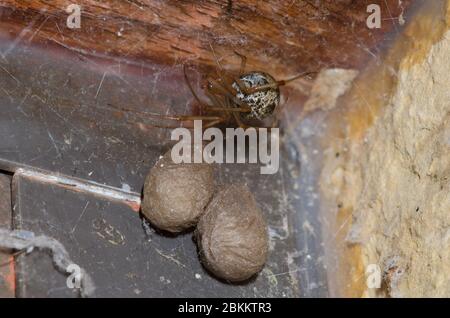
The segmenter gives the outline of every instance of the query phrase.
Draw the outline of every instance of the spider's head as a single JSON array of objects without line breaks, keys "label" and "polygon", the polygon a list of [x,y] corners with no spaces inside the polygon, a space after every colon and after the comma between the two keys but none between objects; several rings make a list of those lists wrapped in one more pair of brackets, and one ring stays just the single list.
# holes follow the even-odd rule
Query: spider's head
[{"label": "spider's head", "polygon": [[[276,80],[270,75],[263,72],[255,71],[244,74],[240,78],[240,85],[236,81],[231,85],[236,91],[236,98],[246,104],[251,108],[251,112],[242,114],[242,117],[249,119],[257,119],[261,120],[271,115],[280,102],[280,91]],[[246,88],[241,90],[243,84]],[[261,91],[256,89],[261,88]],[[249,90],[246,93],[245,89]]]}]

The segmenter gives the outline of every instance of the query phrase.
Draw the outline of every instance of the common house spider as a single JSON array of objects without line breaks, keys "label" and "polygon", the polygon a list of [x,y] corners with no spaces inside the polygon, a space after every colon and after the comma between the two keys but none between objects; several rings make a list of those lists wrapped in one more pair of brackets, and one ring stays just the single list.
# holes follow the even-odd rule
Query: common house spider
[{"label": "common house spider", "polygon": [[[266,128],[273,128],[278,125],[280,110],[280,87],[294,80],[317,73],[318,72],[305,72],[288,79],[278,80],[266,72],[260,71],[252,71],[246,72],[246,64],[247,58],[238,52],[234,52],[241,60],[238,74],[224,69],[216,59],[216,77],[209,76],[207,79],[207,84],[204,88],[206,97],[210,100],[212,104],[202,101],[193,88],[188,78],[186,65],[183,66],[184,77],[190,91],[200,107],[200,115],[157,115],[141,112],[142,115],[165,120],[171,120],[184,122],[187,121],[202,120],[207,122],[202,127],[206,128],[235,121],[234,122],[241,128],[253,127],[247,121],[261,121],[273,115],[272,123]],[[155,127],[164,128],[171,128],[168,126],[155,125]],[[123,111],[131,111],[127,109],[120,109]],[[264,128],[261,126],[255,128]]]},{"label": "common house spider", "polygon": [[200,113],[206,112],[209,115],[191,116],[178,116],[178,120],[184,121],[191,120],[204,120],[208,122],[203,127],[205,128],[229,122],[233,120],[240,127],[245,128],[250,126],[246,124],[246,120],[262,120],[274,115],[270,128],[277,127],[280,111],[280,87],[294,80],[316,73],[317,72],[306,72],[285,80],[277,80],[268,73],[260,71],[254,71],[246,72],[246,64],[247,58],[238,52],[234,52],[241,60],[239,72],[236,75],[229,71],[223,69],[216,59],[217,68],[216,71],[217,78],[208,77],[205,89],[205,94],[213,104],[211,105],[202,101],[195,92],[187,76],[186,65],[183,67],[185,80],[192,94],[200,106]]}]

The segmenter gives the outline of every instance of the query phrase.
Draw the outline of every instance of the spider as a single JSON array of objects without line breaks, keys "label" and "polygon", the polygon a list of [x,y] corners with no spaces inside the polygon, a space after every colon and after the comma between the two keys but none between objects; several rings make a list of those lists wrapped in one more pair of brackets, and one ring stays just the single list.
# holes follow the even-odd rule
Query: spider
[{"label": "spider", "polygon": [[193,120],[198,119],[208,121],[205,128],[228,122],[233,119],[239,127],[246,128],[250,126],[245,123],[249,120],[256,120],[261,121],[273,115],[275,115],[270,126],[272,128],[277,126],[280,112],[280,87],[299,78],[308,76],[317,72],[306,72],[285,80],[276,80],[273,76],[266,72],[260,71],[252,71],[246,72],[246,64],[247,58],[238,52],[234,52],[241,60],[240,68],[237,74],[224,70],[216,59],[217,68],[216,71],[217,78],[208,77],[205,89],[205,94],[213,104],[211,105],[202,101],[195,92],[188,78],[186,65],[183,67],[185,80],[192,94],[198,103],[202,114],[204,110],[210,115],[202,116],[178,116],[178,120]]},{"label": "spider", "polygon": [[[238,73],[224,70],[216,58],[216,77],[209,76],[207,79],[207,84],[204,88],[206,97],[210,100],[212,104],[202,101],[193,88],[187,73],[187,65],[183,66],[184,77],[190,91],[200,107],[200,115],[155,115],[147,113],[141,114],[162,119],[184,122],[187,121],[200,120],[207,121],[203,126],[204,129],[226,123],[235,122],[239,127],[244,128],[252,127],[247,122],[261,121],[273,115],[272,123],[266,128],[273,128],[278,125],[280,110],[280,87],[285,85],[291,81],[317,73],[318,72],[306,72],[284,80],[276,80],[273,76],[266,72],[260,71],[246,71],[246,66],[247,58],[243,55],[235,51],[234,53],[241,59]],[[155,126],[162,128],[170,128],[167,126]],[[120,109],[123,111],[132,111],[127,109]]]}]

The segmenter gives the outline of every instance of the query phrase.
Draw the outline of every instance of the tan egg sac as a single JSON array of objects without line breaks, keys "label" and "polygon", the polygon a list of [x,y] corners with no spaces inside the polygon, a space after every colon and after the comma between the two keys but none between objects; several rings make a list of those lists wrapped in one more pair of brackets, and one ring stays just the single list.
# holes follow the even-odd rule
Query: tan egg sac
[{"label": "tan egg sac", "polygon": [[232,282],[238,282],[248,279],[260,271],[266,262],[268,251],[268,232],[266,223],[260,210],[253,196],[247,187],[243,185],[229,185],[220,190],[214,197],[201,218],[198,224],[195,235],[199,249],[202,262],[207,269],[220,278]]},{"label": "tan egg sac", "polygon": [[174,233],[182,231],[195,226],[200,216],[213,195],[214,191],[213,166],[206,164],[186,164],[184,163],[176,164],[172,162],[170,151],[159,160],[151,170],[145,181],[141,209],[144,216],[154,225],[160,229]]}]

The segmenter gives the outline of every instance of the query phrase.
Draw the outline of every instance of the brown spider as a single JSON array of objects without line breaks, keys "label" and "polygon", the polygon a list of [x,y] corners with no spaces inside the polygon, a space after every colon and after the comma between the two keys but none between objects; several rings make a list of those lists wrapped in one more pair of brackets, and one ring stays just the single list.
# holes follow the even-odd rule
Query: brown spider
[{"label": "brown spider", "polygon": [[232,121],[233,119],[241,128],[250,127],[243,121],[250,120],[262,120],[274,114],[275,116],[270,127],[276,127],[278,123],[280,111],[280,91],[279,87],[299,78],[307,76],[317,72],[306,72],[285,80],[277,80],[268,73],[260,71],[255,71],[245,72],[247,57],[237,52],[233,52],[242,59],[238,75],[224,70],[216,59],[217,69],[216,68],[217,78],[208,77],[205,89],[205,94],[214,105],[210,105],[202,101],[195,92],[188,78],[186,70],[186,66],[184,66],[184,74],[187,85],[195,98],[201,107],[201,114],[204,111],[209,114],[205,116],[177,116],[180,121],[194,120],[205,120],[209,122],[203,127],[205,128]]},{"label": "brown spider", "polygon": [[[165,120],[185,121],[202,120],[208,121],[202,128],[206,128],[229,122],[234,120],[238,126],[244,128],[251,127],[245,122],[257,120],[260,121],[267,118],[275,113],[272,123],[268,128],[273,128],[278,125],[280,110],[280,87],[299,78],[308,76],[318,72],[306,72],[285,80],[277,80],[268,73],[260,71],[245,72],[247,58],[238,52],[234,52],[241,60],[240,68],[237,74],[223,69],[217,59],[216,78],[210,77],[207,78],[207,85],[204,87],[206,95],[212,103],[211,105],[202,101],[194,90],[188,78],[186,64],[183,68],[185,80],[192,94],[200,106],[200,115],[156,115],[144,112],[143,111],[142,115]],[[164,126],[158,125],[159,128],[176,128],[174,127]],[[131,112],[131,110],[120,108],[121,111]]]}]

